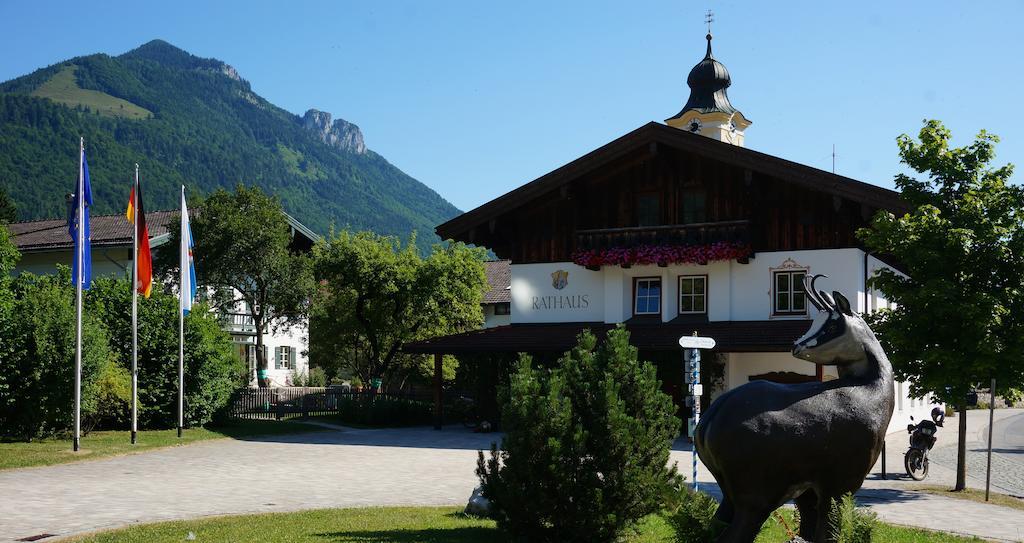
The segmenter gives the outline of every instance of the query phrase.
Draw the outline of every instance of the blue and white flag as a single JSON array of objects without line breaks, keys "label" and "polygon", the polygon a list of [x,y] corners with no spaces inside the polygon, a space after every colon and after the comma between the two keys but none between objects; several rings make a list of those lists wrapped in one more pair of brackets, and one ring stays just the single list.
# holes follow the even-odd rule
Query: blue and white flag
[{"label": "blue and white flag", "polygon": [[[68,218],[68,229],[74,244],[74,258],[72,264],[72,284],[77,285],[79,281],[83,289],[88,290],[91,282],[91,256],[90,243],[91,239],[89,215],[89,207],[92,203],[91,187],[88,166],[83,148],[80,155],[80,176],[73,197],[73,206]],[[83,244],[79,245],[78,226],[80,222],[84,225]],[[79,261],[81,261],[83,274],[79,275]],[[84,202],[80,203],[79,199],[80,195],[84,195]],[[78,217],[81,205],[82,217]]]},{"label": "blue and white flag", "polygon": [[181,273],[180,306],[183,313],[187,315],[191,309],[197,292],[196,279],[193,256],[193,242],[183,185],[181,195],[181,245],[180,249],[181,257],[180,267]]}]

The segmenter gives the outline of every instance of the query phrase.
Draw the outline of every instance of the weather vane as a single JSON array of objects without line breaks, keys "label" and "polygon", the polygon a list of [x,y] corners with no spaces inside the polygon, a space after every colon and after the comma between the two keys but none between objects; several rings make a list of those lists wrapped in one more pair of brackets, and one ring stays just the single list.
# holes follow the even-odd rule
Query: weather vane
[{"label": "weather vane", "polygon": [[705,17],[705,21],[708,27],[708,34],[711,34],[711,24],[714,20],[714,15],[713,11],[709,9],[706,13]]}]

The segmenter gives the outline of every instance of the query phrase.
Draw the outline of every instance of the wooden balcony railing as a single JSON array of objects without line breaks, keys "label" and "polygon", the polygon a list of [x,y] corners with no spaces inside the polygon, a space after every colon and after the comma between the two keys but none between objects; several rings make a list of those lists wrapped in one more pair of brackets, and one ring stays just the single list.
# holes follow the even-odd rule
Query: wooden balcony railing
[{"label": "wooden balcony railing", "polygon": [[745,220],[696,223],[682,225],[668,225],[578,230],[576,234],[576,250],[608,249],[618,247],[632,247],[642,245],[701,245],[721,242],[750,243],[750,220]]}]

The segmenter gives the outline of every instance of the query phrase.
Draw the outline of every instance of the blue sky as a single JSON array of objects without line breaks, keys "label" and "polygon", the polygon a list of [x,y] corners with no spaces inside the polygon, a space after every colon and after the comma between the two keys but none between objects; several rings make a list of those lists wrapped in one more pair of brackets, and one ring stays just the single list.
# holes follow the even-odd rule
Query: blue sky
[{"label": "blue sky", "polygon": [[894,139],[901,133],[916,133],[923,118],[943,119],[963,145],[982,127],[1002,137],[996,163],[1024,163],[1024,126],[1020,98],[1024,82],[1024,2],[727,2],[723,1],[605,2],[205,2],[4,2],[0,10],[0,81],[71,57],[98,52],[116,55],[158,37],[200,56],[218,58],[232,64],[260,95],[297,114],[313,106],[356,123],[363,130],[367,145],[465,211],[509,191],[651,120],[660,121],[678,112],[688,94],[684,77],[704,53],[704,10],[715,10],[714,53],[732,73],[731,100],[754,123],[747,131],[747,147],[829,171],[835,143],[837,173],[889,187],[899,167]]}]

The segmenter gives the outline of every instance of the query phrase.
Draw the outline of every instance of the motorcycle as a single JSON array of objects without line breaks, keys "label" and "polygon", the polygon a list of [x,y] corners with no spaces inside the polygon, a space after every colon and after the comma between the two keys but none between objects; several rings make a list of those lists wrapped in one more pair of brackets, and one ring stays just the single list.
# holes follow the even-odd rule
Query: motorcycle
[{"label": "motorcycle", "polygon": [[[908,475],[916,481],[923,481],[927,476],[929,467],[928,454],[936,442],[937,429],[943,426],[945,415],[941,409],[935,407],[931,413],[931,420],[923,420],[916,424],[908,424],[907,429],[910,436],[910,446],[905,454],[905,468]],[[911,421],[915,420],[911,415]]]}]

